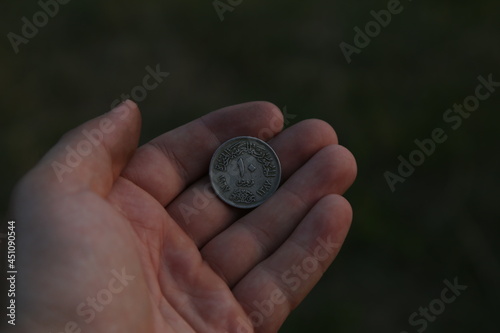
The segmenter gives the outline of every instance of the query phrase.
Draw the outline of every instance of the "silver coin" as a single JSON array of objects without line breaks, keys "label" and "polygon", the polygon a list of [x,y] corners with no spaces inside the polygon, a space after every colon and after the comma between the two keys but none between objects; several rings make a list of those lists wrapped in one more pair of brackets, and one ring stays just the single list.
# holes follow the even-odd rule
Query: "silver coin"
[{"label": "silver coin", "polygon": [[257,138],[246,136],[241,136],[229,140],[222,144],[215,152],[211,160],[209,172],[211,183],[215,192],[221,200],[232,206],[240,208],[253,208],[258,206],[268,199],[276,190],[279,186],[281,177],[281,167],[279,159],[273,149],[265,142]]}]

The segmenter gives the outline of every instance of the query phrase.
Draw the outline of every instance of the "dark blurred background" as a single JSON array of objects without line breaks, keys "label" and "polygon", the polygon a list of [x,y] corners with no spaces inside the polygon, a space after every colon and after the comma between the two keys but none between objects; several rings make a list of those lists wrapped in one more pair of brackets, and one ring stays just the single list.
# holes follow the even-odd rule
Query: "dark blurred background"
[{"label": "dark blurred background", "polygon": [[[143,115],[142,142],[220,107],[252,100],[269,100],[293,115],[290,125],[311,117],[325,119],[335,128],[342,143],[357,157],[359,172],[356,183],[346,195],[354,207],[354,221],[348,240],[332,268],[284,325],[281,332],[416,332],[423,325],[411,326],[408,317],[440,296],[446,278],[469,287],[428,326],[425,332],[498,332],[500,266],[498,256],[500,163],[498,133],[500,89],[488,99],[456,130],[442,120],[444,111],[473,94],[480,74],[500,82],[499,1],[402,1],[403,10],[348,64],[339,46],[342,41],[353,44],[355,25],[362,29],[373,18],[369,11],[387,9],[387,1],[243,1],[220,18],[211,1],[70,1],[31,39],[15,53],[7,35],[10,31],[21,36],[22,16],[31,19],[41,8],[35,0],[3,2],[0,17],[0,30],[4,35],[0,53],[1,124],[0,213],[5,216],[11,188],[67,130],[107,111],[114,100],[142,82],[146,66],[159,66],[171,75],[139,104]],[[397,183],[393,193],[383,176],[386,171],[397,173],[399,154],[406,158],[415,148],[414,139],[426,139],[437,126],[444,129],[449,138],[403,183]]]}]

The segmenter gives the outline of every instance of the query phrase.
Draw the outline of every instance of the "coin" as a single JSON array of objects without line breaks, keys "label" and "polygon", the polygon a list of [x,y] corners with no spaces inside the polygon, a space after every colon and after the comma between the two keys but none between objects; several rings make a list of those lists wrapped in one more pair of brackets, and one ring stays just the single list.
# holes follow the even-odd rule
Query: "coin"
[{"label": "coin", "polygon": [[268,199],[276,190],[279,186],[281,177],[281,167],[279,159],[273,149],[265,142],[257,138],[246,136],[241,136],[229,140],[222,144],[215,152],[211,160],[209,172],[212,186],[215,192],[221,200],[232,206],[239,208],[253,208],[258,206]]}]

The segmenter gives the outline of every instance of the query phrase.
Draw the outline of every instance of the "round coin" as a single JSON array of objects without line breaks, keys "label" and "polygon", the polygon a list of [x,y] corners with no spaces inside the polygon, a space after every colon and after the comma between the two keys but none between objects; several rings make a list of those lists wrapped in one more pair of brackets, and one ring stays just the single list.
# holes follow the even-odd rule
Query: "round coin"
[{"label": "round coin", "polygon": [[258,206],[268,199],[276,190],[279,186],[281,177],[281,166],[278,157],[272,148],[265,142],[257,138],[246,136],[241,136],[229,140],[222,144],[215,152],[211,160],[209,172],[211,183],[215,192],[221,200],[232,206],[240,208],[253,208]]}]

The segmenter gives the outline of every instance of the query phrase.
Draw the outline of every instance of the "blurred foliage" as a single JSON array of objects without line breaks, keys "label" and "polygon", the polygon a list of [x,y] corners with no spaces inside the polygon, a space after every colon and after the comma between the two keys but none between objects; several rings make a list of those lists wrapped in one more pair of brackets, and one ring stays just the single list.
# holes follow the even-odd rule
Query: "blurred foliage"
[{"label": "blurred foliage", "polygon": [[[0,210],[5,217],[9,195],[13,186],[67,130],[108,110],[112,101],[141,82],[146,66],[158,64],[172,75],[140,104],[143,115],[143,142],[217,108],[250,100],[268,100],[298,116],[292,122],[314,117],[324,119],[335,128],[342,143],[357,157],[359,172],[357,182],[346,195],[356,212],[350,235],[338,259],[312,293],[284,325],[282,332],[416,332],[408,323],[408,316],[440,295],[444,279],[457,278],[469,287],[425,332],[497,332],[500,267],[498,258],[499,184],[498,132],[500,91],[487,100],[455,131],[447,130],[448,140],[437,147],[436,152],[392,193],[382,176],[386,170],[396,172],[399,155],[407,156],[415,147],[413,140],[427,138],[435,127],[446,127],[442,119],[443,111],[474,93],[478,76],[491,74],[500,82],[499,3],[493,0],[467,1],[403,1],[404,9],[360,54],[354,54],[352,64],[347,64],[338,45],[342,41],[353,43],[355,25],[362,27],[372,19],[369,11],[386,9],[387,1],[244,1],[220,21],[210,1],[69,1],[16,56],[6,37],[0,50],[1,70],[0,130],[2,158],[1,173]],[[36,0],[2,3],[0,31],[20,33],[22,16],[30,17],[40,9]]]}]

